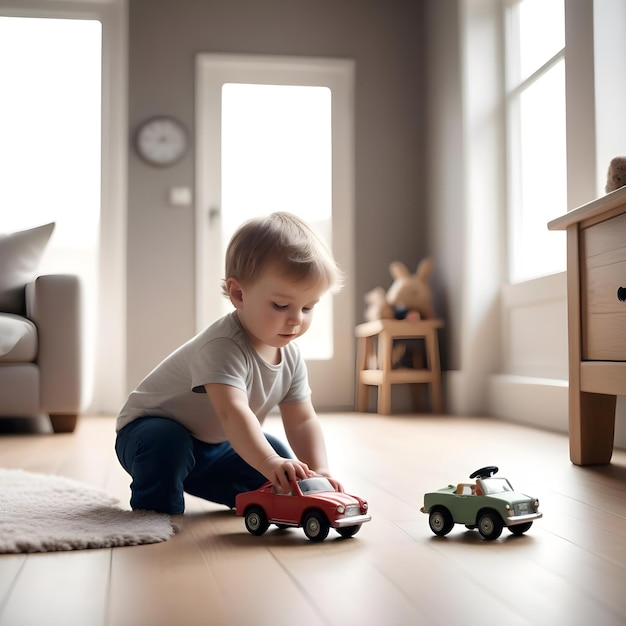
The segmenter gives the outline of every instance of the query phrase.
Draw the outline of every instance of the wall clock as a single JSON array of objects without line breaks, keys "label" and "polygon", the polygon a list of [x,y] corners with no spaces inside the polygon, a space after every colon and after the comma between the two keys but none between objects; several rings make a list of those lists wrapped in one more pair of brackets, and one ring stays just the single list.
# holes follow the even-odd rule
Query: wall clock
[{"label": "wall clock", "polygon": [[188,134],[184,125],[175,118],[168,116],[158,116],[149,119],[139,126],[136,136],[135,147],[140,157],[149,164],[156,166],[167,166],[175,163],[181,159],[187,151],[188,143]]}]

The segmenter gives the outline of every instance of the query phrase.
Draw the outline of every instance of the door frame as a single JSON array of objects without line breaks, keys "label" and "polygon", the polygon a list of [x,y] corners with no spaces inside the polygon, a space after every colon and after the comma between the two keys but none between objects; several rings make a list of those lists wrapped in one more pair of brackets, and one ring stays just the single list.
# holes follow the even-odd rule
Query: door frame
[{"label": "door frame", "polygon": [[[199,53],[196,58],[196,132],[195,239],[196,323],[198,332],[206,325],[208,307],[206,285],[218,286],[222,277],[222,266],[215,267],[206,251],[220,245],[218,229],[208,227],[210,219],[215,219],[216,199],[221,197],[221,158],[212,158],[204,148],[221,135],[221,85],[227,82],[242,82],[260,84],[283,84],[285,75],[289,74],[288,84],[324,86],[331,89],[332,122],[332,203],[333,253],[345,276],[345,283],[341,292],[334,296],[333,361],[307,361],[314,402],[318,409],[331,410],[354,408],[354,277],[355,273],[354,214],[354,86],[355,64],[353,60],[284,56]],[[218,115],[204,115],[206,110],[219,111]],[[254,80],[249,79],[250,72],[254,72]]]}]

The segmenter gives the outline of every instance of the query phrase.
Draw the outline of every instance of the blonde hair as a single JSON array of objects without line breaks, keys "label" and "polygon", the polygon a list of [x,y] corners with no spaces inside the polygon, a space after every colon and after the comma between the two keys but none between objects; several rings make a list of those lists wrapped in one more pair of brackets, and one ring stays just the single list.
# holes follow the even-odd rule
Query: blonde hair
[{"label": "blonde hair", "polygon": [[225,260],[225,279],[222,283],[223,294],[228,297],[225,282],[227,278],[233,278],[243,284],[256,280],[269,265],[275,266],[287,279],[295,282],[318,283],[324,284],[328,290],[335,292],[340,291],[342,284],[341,272],[331,254],[321,240],[304,221],[292,214],[285,212],[276,212],[266,217],[252,219],[241,225],[232,237],[227,248]]}]

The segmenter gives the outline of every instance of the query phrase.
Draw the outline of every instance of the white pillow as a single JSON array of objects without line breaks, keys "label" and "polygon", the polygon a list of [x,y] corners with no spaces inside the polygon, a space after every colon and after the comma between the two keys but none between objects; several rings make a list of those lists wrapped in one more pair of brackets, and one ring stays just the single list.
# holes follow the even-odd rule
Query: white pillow
[{"label": "white pillow", "polygon": [[54,222],[42,226],[9,234],[0,234],[0,312],[23,315],[25,311],[25,285],[34,279],[41,259],[55,226]]}]

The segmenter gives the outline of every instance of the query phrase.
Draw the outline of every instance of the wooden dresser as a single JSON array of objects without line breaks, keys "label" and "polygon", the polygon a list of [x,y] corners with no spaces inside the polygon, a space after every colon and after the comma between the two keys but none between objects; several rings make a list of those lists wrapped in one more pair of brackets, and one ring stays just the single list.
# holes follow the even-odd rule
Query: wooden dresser
[{"label": "wooden dresser", "polygon": [[616,395],[626,395],[626,186],[549,222],[549,230],[567,230],[567,277],[569,364],[569,425],[570,459],[577,465],[609,463],[613,452],[615,419]]}]

